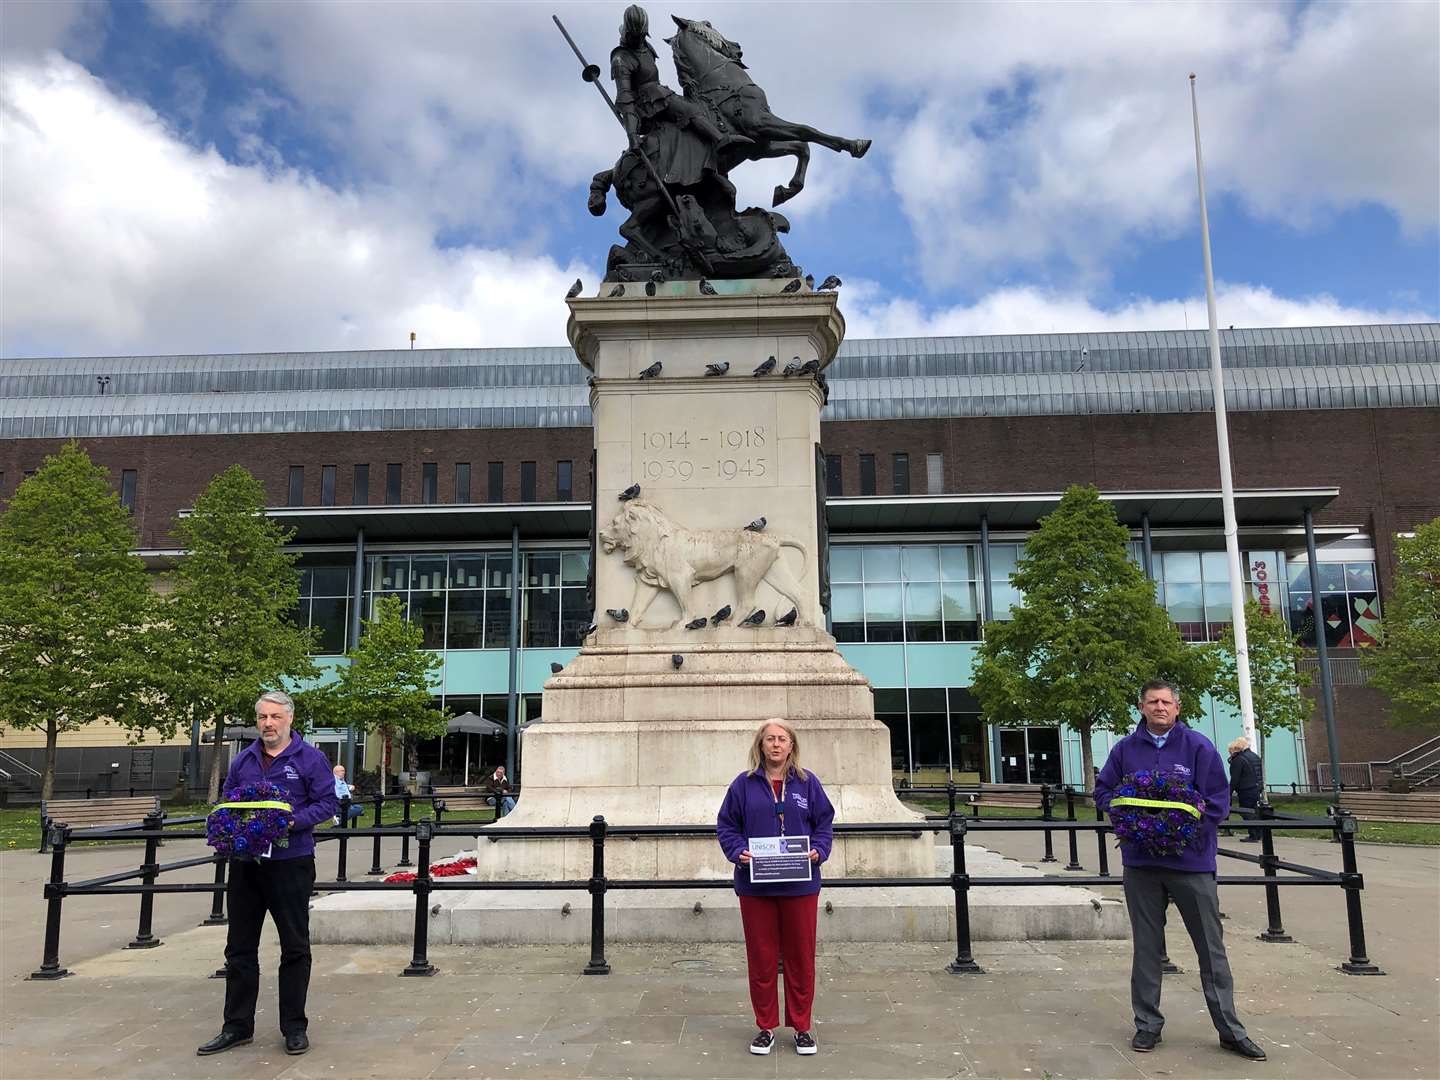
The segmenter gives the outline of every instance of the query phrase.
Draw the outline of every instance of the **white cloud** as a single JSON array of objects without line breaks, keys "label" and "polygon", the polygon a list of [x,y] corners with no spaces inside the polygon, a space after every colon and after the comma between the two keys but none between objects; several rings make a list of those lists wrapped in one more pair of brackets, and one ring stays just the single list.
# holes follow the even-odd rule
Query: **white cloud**
[{"label": "white cloud", "polygon": [[[1169,299],[1137,297],[1110,308],[1098,307],[1082,295],[1025,287],[1004,288],[985,295],[972,304],[930,309],[908,299],[887,297],[875,282],[847,282],[842,293],[849,338],[1069,333],[1143,330],[1204,329],[1208,326],[1205,296]],[[1317,326],[1432,321],[1436,314],[1414,309],[1375,310],[1345,305],[1329,296],[1284,297],[1263,286],[1222,282],[1217,287],[1217,315],[1221,327]]]},{"label": "white cloud", "polygon": [[402,198],[336,191],[284,167],[235,165],[181,142],[147,106],[119,100],[80,67],[53,54],[44,65],[10,65],[3,74],[5,184],[0,262],[0,345],[8,356],[50,352],[158,352],[401,347],[415,330],[421,347],[558,344],[564,343],[564,291],[576,275],[594,283],[598,269],[479,247],[436,250],[429,221]]}]

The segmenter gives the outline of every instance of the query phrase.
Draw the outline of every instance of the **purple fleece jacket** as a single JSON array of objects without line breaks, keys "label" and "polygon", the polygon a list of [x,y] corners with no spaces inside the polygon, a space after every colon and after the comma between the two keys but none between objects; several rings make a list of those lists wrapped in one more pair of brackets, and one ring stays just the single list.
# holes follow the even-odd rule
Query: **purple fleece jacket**
[{"label": "purple fleece jacket", "polygon": [[1209,739],[1177,720],[1162,747],[1157,747],[1145,728],[1143,719],[1134,732],[1123,738],[1113,747],[1105,764],[1095,779],[1095,801],[1100,810],[1108,812],[1111,800],[1125,776],[1140,770],[1155,770],[1181,764],[1192,771],[1193,786],[1206,800],[1200,829],[1193,844],[1178,856],[1159,858],[1145,854],[1132,844],[1122,841],[1120,845],[1124,866],[1158,868],[1215,874],[1219,824],[1228,817],[1230,805],[1229,784],[1221,758]]},{"label": "purple fleece jacket", "polygon": [[262,770],[262,742],[258,739],[242,750],[232,762],[225,781],[224,790],[265,780],[287,791],[295,815],[287,846],[274,848],[272,858],[277,861],[313,856],[315,847],[313,828],[319,823],[333,817],[339,811],[332,768],[325,754],[293,732],[290,743],[266,770]]},{"label": "purple fleece jacket", "polygon": [[[740,853],[747,849],[749,837],[769,837],[782,835],[773,788],[761,770],[741,773],[731,784],[717,816],[717,837],[726,858],[736,865],[734,880],[736,894],[744,896],[798,896],[818,893],[821,885],[819,864],[815,865],[811,881],[755,885],[749,881],[749,869],[738,864]],[[818,851],[822,865],[831,853],[834,810],[818,778],[807,769],[805,780],[798,780],[793,772],[786,783],[784,833],[793,836],[809,835],[812,850]]]}]

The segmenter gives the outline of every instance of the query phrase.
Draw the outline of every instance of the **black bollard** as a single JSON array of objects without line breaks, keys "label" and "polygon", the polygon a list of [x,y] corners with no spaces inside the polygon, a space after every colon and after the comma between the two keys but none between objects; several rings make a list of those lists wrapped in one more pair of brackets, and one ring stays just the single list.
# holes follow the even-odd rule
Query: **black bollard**
[{"label": "black bollard", "polygon": [[[158,875],[158,848],[162,823],[162,815],[158,810],[145,817],[143,827],[146,835],[144,863],[141,868],[143,872],[141,880],[143,886],[154,886]],[[154,892],[144,891],[140,897],[139,922],[135,939],[126,945],[127,949],[146,949],[156,947],[163,943],[152,934]]]},{"label": "black bollard", "polygon": [[[1069,863],[1063,868],[1067,871],[1083,871],[1085,867],[1078,861],[1078,840],[1077,831],[1073,828],[1068,830],[1068,845]],[[1073,823],[1077,821],[1075,806],[1074,788],[1068,785],[1065,787],[1067,814],[1067,821]]]},{"label": "black bollard", "polygon": [[351,827],[350,809],[353,802],[348,795],[341,798],[339,806],[340,810],[340,834],[338,840],[337,870],[336,881],[346,882],[348,850],[348,832]]},{"label": "black bollard", "polygon": [[956,795],[956,786],[952,773],[947,782],[947,815],[951,818],[955,817]]},{"label": "black bollard", "polygon": [[[1053,799],[1049,784],[1041,784],[1042,819],[1046,821],[1053,821]],[[1044,847],[1044,853],[1040,861],[1048,863],[1057,861],[1053,848],[1053,837],[1052,830],[1046,828],[1043,833]]]},{"label": "black bollard", "polygon": [[215,890],[212,894],[212,907],[209,916],[202,922],[201,926],[218,925],[225,925],[228,921],[224,912],[227,861],[225,856],[217,853],[214,857],[215,865],[215,871],[214,882]]},{"label": "black bollard", "polygon": [[[605,930],[605,896],[607,888],[604,870],[604,844],[608,825],[602,815],[593,818],[589,829],[593,847],[592,862],[592,873],[588,884],[592,905],[591,934],[591,957],[582,973],[589,975],[606,975],[610,973],[610,966],[606,960],[604,948]],[[499,803],[497,791],[497,813]]]},{"label": "black bollard", "polygon": [[402,793],[402,825],[407,831],[402,834],[402,847],[401,858],[397,865],[399,867],[409,867],[414,865],[410,860],[410,834],[408,830],[412,824],[411,809],[411,793],[407,790]]},{"label": "black bollard", "polygon": [[[381,865],[381,845],[382,837],[377,834],[374,838],[372,866],[368,874],[374,876],[386,873]],[[384,800],[384,794],[377,794],[376,798],[373,828],[378,829],[382,826],[382,812]]]},{"label": "black bollard", "polygon": [[[1262,871],[1268,882],[1264,887],[1267,915],[1267,928],[1256,937],[1261,941],[1280,943],[1293,942],[1293,938],[1285,932],[1281,919],[1280,892],[1277,884],[1269,884],[1268,880],[1277,878],[1273,829],[1263,828],[1261,840],[1262,847],[1261,858]],[[1274,807],[1262,797],[1258,810],[1259,818],[1267,820],[1274,820]]]},{"label": "black bollard", "polygon": [[413,884],[415,896],[415,918],[412,961],[402,972],[402,976],[432,976],[438,971],[428,960],[428,899],[431,892],[430,853],[433,825],[428,821],[422,821],[416,827],[416,833],[420,866]]},{"label": "black bollard", "polygon": [[964,839],[969,825],[963,816],[953,815],[950,820],[950,830],[952,850],[952,869],[951,882],[955,897],[957,944],[956,958],[945,969],[952,974],[983,974],[984,970],[973,959],[968,894],[970,883],[964,854]]},{"label": "black bollard", "polygon": [[1382,975],[1386,973],[1368,959],[1365,939],[1360,894],[1364,884],[1363,877],[1358,871],[1358,863],[1355,850],[1355,836],[1358,824],[1354,816],[1338,808],[1335,815],[1336,838],[1342,847],[1342,885],[1345,895],[1350,945],[1350,957],[1338,969],[1345,973],[1355,975]]},{"label": "black bollard", "polygon": [[62,911],[61,907],[65,892],[65,853],[69,838],[70,828],[63,824],[50,825],[46,838],[52,857],[50,880],[45,885],[43,894],[47,902],[47,914],[41,966],[28,977],[32,980],[56,980],[72,974],[60,966],[58,953]]}]

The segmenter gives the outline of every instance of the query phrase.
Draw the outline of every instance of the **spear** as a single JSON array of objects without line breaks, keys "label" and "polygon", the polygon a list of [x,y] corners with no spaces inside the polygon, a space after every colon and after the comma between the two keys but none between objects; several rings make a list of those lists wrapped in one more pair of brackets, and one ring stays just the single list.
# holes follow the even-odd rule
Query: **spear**
[{"label": "spear", "polygon": [[[657,169],[637,139],[633,149],[645,166],[672,213],[685,245],[698,260],[707,273],[713,272],[712,265],[693,236],[671,193],[664,183]],[[624,120],[609,93],[600,81],[601,71],[600,66],[589,63],[557,15],[552,15],[552,19],[582,66],[582,80],[594,84],[611,113],[624,128]]]}]

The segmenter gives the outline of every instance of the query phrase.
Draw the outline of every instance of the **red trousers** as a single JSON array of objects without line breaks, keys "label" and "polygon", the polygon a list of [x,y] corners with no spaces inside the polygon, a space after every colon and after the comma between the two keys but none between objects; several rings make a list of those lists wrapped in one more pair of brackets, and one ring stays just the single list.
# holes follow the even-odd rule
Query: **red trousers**
[{"label": "red trousers", "polygon": [[785,1025],[799,1032],[811,1030],[814,992],[816,931],[818,894],[788,897],[740,896],[739,901],[745,939],[750,993],[757,1027],[772,1030],[780,1026],[777,995],[778,960],[784,959]]}]

